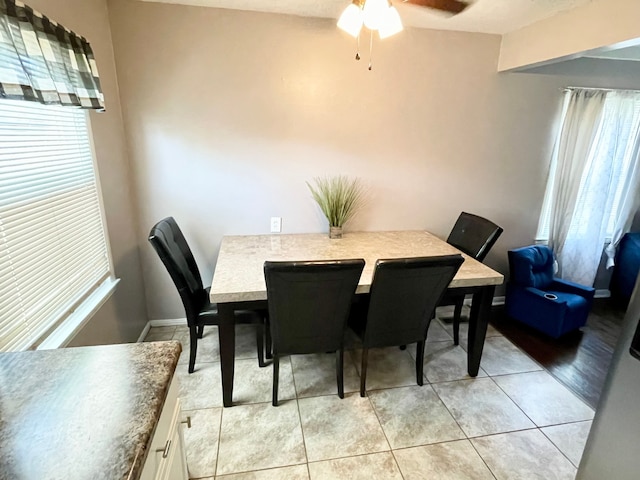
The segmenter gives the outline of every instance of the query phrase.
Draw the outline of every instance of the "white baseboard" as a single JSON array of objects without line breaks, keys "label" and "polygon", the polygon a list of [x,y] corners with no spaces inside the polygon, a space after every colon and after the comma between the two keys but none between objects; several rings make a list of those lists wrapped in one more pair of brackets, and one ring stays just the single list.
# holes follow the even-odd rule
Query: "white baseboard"
[{"label": "white baseboard", "polygon": [[153,327],[177,326],[187,326],[187,322],[186,318],[179,318],[175,319],[162,319],[148,321],[152,328]]},{"label": "white baseboard", "polygon": [[149,331],[153,327],[157,327],[180,326],[186,326],[187,324],[186,318],[178,318],[176,319],[165,319],[151,320],[147,322],[140,335],[137,341],[140,342],[144,341]]},{"label": "white baseboard", "polygon": [[505,296],[496,296],[493,298],[492,305],[492,306],[503,305],[505,304]]},{"label": "white baseboard", "polygon": [[595,293],[594,298],[607,298],[611,297],[611,294],[610,290],[606,289],[596,289]]},{"label": "white baseboard", "polygon": [[[494,296],[492,302],[492,306],[495,306],[504,305],[505,301],[505,297],[503,296]],[[470,295],[466,297],[463,304],[470,307],[472,303],[472,298]]]},{"label": "white baseboard", "polygon": [[137,341],[138,343],[143,342],[147,335],[151,327],[150,322],[147,322],[140,335]]}]

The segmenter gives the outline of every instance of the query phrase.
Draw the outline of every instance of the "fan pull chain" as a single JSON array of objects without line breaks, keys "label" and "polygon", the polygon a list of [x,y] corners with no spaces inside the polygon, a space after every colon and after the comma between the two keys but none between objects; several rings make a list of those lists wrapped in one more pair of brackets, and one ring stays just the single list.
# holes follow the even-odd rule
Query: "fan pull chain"
[{"label": "fan pull chain", "polygon": [[372,56],[373,38],[373,30],[371,30],[370,41],[370,57],[369,61],[368,70],[371,71],[372,69]]},{"label": "fan pull chain", "polygon": [[357,48],[355,58],[355,60],[359,61],[361,57],[360,56],[359,52],[360,46],[360,33],[358,33],[357,40]]}]

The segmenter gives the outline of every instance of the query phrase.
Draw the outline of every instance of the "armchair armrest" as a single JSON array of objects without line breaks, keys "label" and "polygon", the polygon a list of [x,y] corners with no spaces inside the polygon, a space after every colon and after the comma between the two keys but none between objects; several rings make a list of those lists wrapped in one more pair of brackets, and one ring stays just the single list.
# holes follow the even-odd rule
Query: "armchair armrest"
[{"label": "armchair armrest", "polygon": [[549,292],[541,290],[537,288],[533,287],[525,287],[524,289],[527,293],[532,294],[536,302],[545,303],[551,301],[557,304],[561,304],[563,302],[557,300],[557,298],[549,298]]},{"label": "armchair armrest", "polygon": [[551,288],[563,292],[570,293],[582,296],[588,300],[592,300],[595,293],[595,289],[566,280],[555,278],[551,284]]},{"label": "armchair armrest", "polygon": [[517,303],[521,301],[520,308],[524,308],[530,314],[534,312],[536,316],[540,316],[544,318],[561,318],[566,310],[566,302],[557,299],[553,299],[546,297],[548,292],[532,287],[515,287],[511,292],[513,298]]}]

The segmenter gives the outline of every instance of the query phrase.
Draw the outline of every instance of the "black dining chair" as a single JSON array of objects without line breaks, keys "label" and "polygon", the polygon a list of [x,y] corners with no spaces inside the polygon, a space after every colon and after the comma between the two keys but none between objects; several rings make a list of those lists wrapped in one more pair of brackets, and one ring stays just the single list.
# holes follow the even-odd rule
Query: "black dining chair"
[{"label": "black dining chair", "polygon": [[[208,325],[219,325],[219,319],[216,305],[209,302],[209,288],[204,288],[199,270],[191,251],[182,232],[173,217],[167,217],[152,227],[148,240],[154,248],[170,275],[178,291],[184,307],[190,334],[190,352],[188,372],[193,373],[195,365],[198,339],[203,337],[204,327]],[[256,337],[259,366],[265,367],[264,352],[264,334],[267,323],[266,311],[253,311],[246,310],[235,312],[235,321],[239,324],[257,324],[257,333]],[[267,335],[267,352],[270,351],[269,339]]]},{"label": "black dining chair", "polygon": [[347,321],[357,286],[365,264],[363,259],[289,262],[264,262],[264,271],[268,299],[269,317],[273,350],[273,406],[278,406],[279,359],[285,355],[336,352],[336,377],[339,397],[344,399],[343,372],[344,340]]},{"label": "black dining chair", "polygon": [[[478,261],[482,262],[497,240],[503,231],[503,229],[491,221],[479,216],[462,211],[447,239],[448,243]],[[465,293],[457,293],[455,289],[451,289],[446,292],[438,306],[454,305],[453,327],[454,341],[455,346],[459,344],[459,328],[462,309],[465,298]]]},{"label": "black dining chair", "polygon": [[375,348],[405,345],[416,342],[416,377],[418,385],[423,385],[423,372],[424,348],[428,329],[436,306],[464,260],[461,254],[454,255],[377,260],[370,291],[369,301],[357,303],[349,319],[349,325],[362,341],[361,377],[360,396],[365,397],[368,354],[369,348]]}]

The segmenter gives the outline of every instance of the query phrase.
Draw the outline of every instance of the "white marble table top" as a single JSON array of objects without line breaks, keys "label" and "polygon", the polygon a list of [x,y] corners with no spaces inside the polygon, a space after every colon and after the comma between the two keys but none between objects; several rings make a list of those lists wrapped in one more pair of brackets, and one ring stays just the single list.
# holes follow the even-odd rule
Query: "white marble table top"
[{"label": "white marble table top", "polygon": [[[330,239],[327,234],[286,234],[243,236],[223,236],[210,292],[210,302],[215,303],[266,300],[267,296],[263,270],[264,261],[301,261],[364,258],[366,263],[356,293],[369,292],[376,259],[447,255],[461,252],[444,241],[425,231],[391,231],[386,232],[346,232],[341,239]],[[502,284],[504,275],[463,254],[465,260],[449,287],[467,287]]]}]

